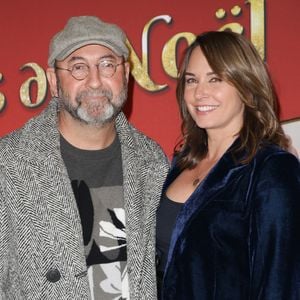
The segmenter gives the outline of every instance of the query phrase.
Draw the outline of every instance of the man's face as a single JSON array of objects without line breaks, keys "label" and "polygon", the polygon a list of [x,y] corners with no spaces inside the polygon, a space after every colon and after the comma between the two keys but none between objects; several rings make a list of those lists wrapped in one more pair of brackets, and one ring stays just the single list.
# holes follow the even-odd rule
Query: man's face
[{"label": "man's face", "polygon": [[[74,119],[89,125],[102,126],[112,121],[120,111],[127,98],[127,88],[129,69],[128,63],[119,64],[124,61],[112,51],[104,46],[98,45],[87,45],[75,51],[64,60],[56,62],[56,81],[57,95],[61,102],[61,109],[65,112],[71,115]],[[79,69],[83,67],[88,69],[86,79],[78,80],[72,76],[71,72],[62,69]],[[104,65],[114,65],[121,64],[116,67],[115,72],[111,77],[106,77],[101,74],[99,64]]]}]

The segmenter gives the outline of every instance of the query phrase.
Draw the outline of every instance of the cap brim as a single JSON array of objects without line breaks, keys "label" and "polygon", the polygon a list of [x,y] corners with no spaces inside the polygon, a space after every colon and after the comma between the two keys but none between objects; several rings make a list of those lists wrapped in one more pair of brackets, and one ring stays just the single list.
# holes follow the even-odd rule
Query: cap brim
[{"label": "cap brim", "polygon": [[78,42],[72,44],[68,47],[64,49],[54,57],[50,58],[48,64],[53,67],[55,62],[55,60],[63,60],[69,56],[72,53],[80,48],[81,48],[88,45],[100,45],[106,47],[111,50],[117,55],[120,56],[124,56],[125,59],[127,59],[129,55],[125,55],[123,51],[118,47],[115,45],[104,40],[94,39],[96,40],[89,40]]}]

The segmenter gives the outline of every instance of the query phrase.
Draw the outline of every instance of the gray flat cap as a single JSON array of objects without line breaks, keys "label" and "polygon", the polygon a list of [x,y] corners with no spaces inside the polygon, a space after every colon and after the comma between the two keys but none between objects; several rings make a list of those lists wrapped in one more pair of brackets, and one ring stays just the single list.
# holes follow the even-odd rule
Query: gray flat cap
[{"label": "gray flat cap", "polygon": [[79,16],[70,18],[63,30],[57,33],[52,39],[50,43],[49,51],[48,66],[53,67],[56,60],[63,60],[73,52],[78,49],[86,45],[95,44],[102,45],[110,49],[119,56],[123,56],[127,60],[129,53],[129,51],[126,45],[126,35],[117,25],[104,22],[95,16]]}]

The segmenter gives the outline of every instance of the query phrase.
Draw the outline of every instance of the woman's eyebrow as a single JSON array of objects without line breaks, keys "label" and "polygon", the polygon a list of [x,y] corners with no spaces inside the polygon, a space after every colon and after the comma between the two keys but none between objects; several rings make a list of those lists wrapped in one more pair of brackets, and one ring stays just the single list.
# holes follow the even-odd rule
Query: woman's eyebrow
[{"label": "woman's eyebrow", "polygon": [[195,74],[190,72],[186,72],[185,71],[184,76],[188,75],[189,76],[195,76]]}]

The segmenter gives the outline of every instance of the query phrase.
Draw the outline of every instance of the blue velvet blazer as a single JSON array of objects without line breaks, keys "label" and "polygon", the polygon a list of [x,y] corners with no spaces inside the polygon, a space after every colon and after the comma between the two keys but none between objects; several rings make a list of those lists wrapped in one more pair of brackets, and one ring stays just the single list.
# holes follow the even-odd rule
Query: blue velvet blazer
[{"label": "blue velvet blazer", "polygon": [[[298,158],[274,146],[267,146],[258,152],[255,158],[248,164],[243,165],[235,163],[228,150],[186,202],[178,216],[171,241],[162,292],[164,300],[213,300],[280,300],[300,300],[300,168]],[[175,179],[179,172],[174,166],[166,180],[165,189]]]}]

